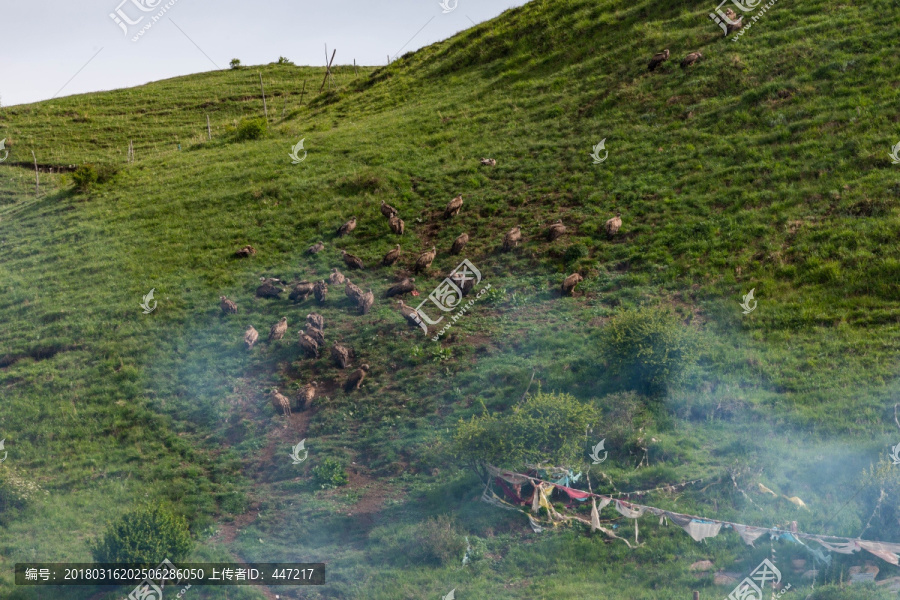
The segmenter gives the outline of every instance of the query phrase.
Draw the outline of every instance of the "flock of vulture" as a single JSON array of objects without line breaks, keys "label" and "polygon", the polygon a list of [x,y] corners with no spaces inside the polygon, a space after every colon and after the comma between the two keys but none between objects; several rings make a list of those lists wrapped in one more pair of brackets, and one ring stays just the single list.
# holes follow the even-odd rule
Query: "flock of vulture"
[{"label": "flock of vulture", "polygon": [[[732,9],[728,8],[725,13],[729,20],[725,23],[726,35],[743,28],[742,17],[739,19]],[[666,61],[670,58],[670,52],[668,48],[652,56],[648,66],[649,71],[654,71],[660,64]],[[703,56],[700,52],[691,52],[682,59],[680,65],[683,69],[692,65]]]},{"label": "flock of vulture", "polygon": [[[375,303],[375,296],[371,288],[365,292],[334,266],[328,279],[315,282],[305,281],[290,283],[289,299],[295,303],[303,302],[313,296],[320,306],[325,303],[330,286],[344,286],[345,294],[357,308],[360,314],[367,314]],[[305,357],[315,359],[326,346],[324,318],[319,313],[312,312],[306,316],[306,328],[298,331],[300,347]],[[403,302],[402,296],[406,294],[418,295],[415,285],[415,278],[405,277],[385,291],[385,298],[398,297],[399,311],[411,326],[419,327],[420,318],[415,309]],[[286,291],[279,279],[261,277],[255,295],[260,298],[277,299]],[[380,210],[393,234],[403,235],[406,226],[397,209],[381,200]],[[330,349],[330,355],[336,367],[346,369],[354,358],[352,350],[335,342]],[[437,249],[433,245],[430,250],[420,253],[413,266],[413,274],[426,273],[437,256]],[[363,364],[346,378],[343,388],[348,393],[359,389],[369,369],[368,364]],[[315,398],[318,382],[312,382],[300,389],[297,410],[307,410]],[[521,228],[517,226],[506,233],[502,241],[502,251],[511,251],[523,240]],[[290,417],[293,403],[275,388],[272,393],[272,403],[276,410]],[[283,339],[288,329],[287,317],[283,317],[271,327],[268,336],[269,344]],[[577,271],[564,279],[561,288],[562,295],[571,295],[583,278]],[[366,266],[360,258],[342,249],[341,256],[348,270],[362,270]],[[449,202],[443,214],[444,219],[450,219],[458,215],[463,206],[463,198],[460,194]],[[567,229],[560,219],[545,230],[546,239],[552,242],[563,236]],[[606,235],[611,238],[617,234],[622,225],[621,213],[617,213],[605,223]],[[394,266],[401,257],[401,246],[398,244],[381,259],[381,266]],[[337,237],[346,237],[357,228],[357,217],[353,216],[336,230]],[[463,232],[454,241],[448,253],[458,255],[469,242],[469,234]],[[244,334],[244,340],[249,350],[259,341],[259,333],[251,324]],[[225,296],[220,296],[220,307],[224,314],[238,313],[237,304]],[[235,252],[237,257],[246,258],[256,254],[256,249],[248,245]],[[456,282],[465,295],[473,288],[474,280],[460,280]],[[322,241],[307,248],[307,254],[316,255],[326,247]],[[481,159],[481,165],[495,167],[496,159]]]}]

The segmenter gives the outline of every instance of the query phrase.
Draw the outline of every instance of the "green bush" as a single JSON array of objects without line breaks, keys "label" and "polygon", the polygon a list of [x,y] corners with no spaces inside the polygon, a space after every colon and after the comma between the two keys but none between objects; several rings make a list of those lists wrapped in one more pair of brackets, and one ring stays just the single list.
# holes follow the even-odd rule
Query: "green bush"
[{"label": "green bush", "polygon": [[175,562],[185,559],[191,549],[192,543],[187,522],[183,517],[178,516],[159,505],[138,508],[123,515],[111,522],[102,538],[91,543],[90,548],[95,561],[100,562],[144,563],[155,565],[166,559]]},{"label": "green bush", "polygon": [[91,164],[83,164],[76,169],[72,175],[72,179],[76,190],[80,192],[88,191],[92,186],[98,182],[99,176],[97,168]]},{"label": "green bush", "polygon": [[263,137],[267,130],[267,121],[263,118],[252,118],[248,119],[243,119],[238,125],[235,132],[235,139],[238,141],[245,141],[259,139]]},{"label": "green bush", "polygon": [[701,348],[698,338],[691,330],[681,325],[676,316],[666,308],[643,307],[622,311],[613,317],[601,331],[599,345],[600,357],[612,375],[619,377],[626,388],[636,390],[649,395],[660,395],[682,381],[688,367],[694,363]]},{"label": "green bush", "polygon": [[285,57],[281,56],[280,56],[276,64],[283,65],[293,65],[294,63]]},{"label": "green bush", "polygon": [[327,489],[345,485],[350,481],[343,465],[339,460],[330,458],[325,458],[320,464],[313,468],[313,473],[315,480],[322,489]]},{"label": "green bush", "polygon": [[36,483],[22,477],[11,467],[0,466],[0,523],[5,524],[13,519],[17,511],[26,508],[30,502],[40,495],[49,494]]},{"label": "green bush", "polygon": [[575,262],[589,255],[589,249],[583,244],[577,243],[568,247],[563,258],[567,264]]},{"label": "green bush", "polygon": [[229,64],[231,69],[237,69],[241,68],[241,62],[239,59],[235,58],[231,60]]},{"label": "green bush", "polygon": [[599,413],[593,405],[583,404],[570,394],[538,392],[513,408],[510,412],[503,414],[485,414],[460,422],[454,437],[452,452],[457,459],[477,470],[480,462],[505,467],[520,467],[523,462],[549,462],[559,466],[581,461],[584,435],[587,428],[597,424]]}]

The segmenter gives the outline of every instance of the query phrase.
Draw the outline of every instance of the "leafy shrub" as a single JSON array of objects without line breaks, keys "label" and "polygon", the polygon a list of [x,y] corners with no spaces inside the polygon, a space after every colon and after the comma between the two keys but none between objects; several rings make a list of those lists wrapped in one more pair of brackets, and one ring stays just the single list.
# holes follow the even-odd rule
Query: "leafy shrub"
[{"label": "leafy shrub", "polygon": [[313,472],[315,480],[322,489],[327,489],[345,485],[350,481],[343,465],[339,460],[331,458],[325,458],[320,464],[313,468]]},{"label": "leafy shrub", "polygon": [[49,494],[37,484],[22,477],[11,467],[0,467],[0,523],[5,523],[13,517],[15,511],[23,509],[39,495]]},{"label": "leafy shrub", "polygon": [[570,394],[540,392],[514,407],[510,412],[503,414],[484,414],[467,421],[460,421],[453,443],[453,455],[477,471],[481,462],[498,466],[519,467],[524,462],[550,462],[557,465],[572,464],[580,459],[585,430],[598,421],[598,411],[594,406],[582,403]]},{"label": "leafy shrub", "polygon": [[229,64],[231,69],[238,69],[242,67],[241,62],[239,59],[235,58],[231,60]]},{"label": "leafy shrub", "polygon": [[243,119],[238,125],[235,131],[235,139],[238,141],[245,141],[259,139],[263,137],[267,130],[267,121],[263,118],[251,118],[247,119]]},{"label": "leafy shrub", "polygon": [[688,367],[695,362],[701,346],[697,337],[692,331],[681,325],[675,315],[663,308],[643,307],[623,311],[614,316],[600,332],[600,356],[612,374],[619,377],[625,387],[650,395],[664,394],[670,387],[681,382]]},{"label": "leafy shrub", "polygon": [[280,56],[276,64],[283,65],[293,65],[294,63],[285,57],[281,56]]},{"label": "leafy shrub", "polygon": [[110,522],[104,535],[100,540],[91,543],[90,548],[95,561],[110,563],[115,562],[157,564],[166,559],[176,562],[184,559],[191,550],[192,544],[187,522],[183,517],[178,516],[159,505],[152,505],[131,511]]},{"label": "leafy shrub", "polygon": [[568,247],[565,253],[564,258],[567,264],[575,262],[589,255],[589,249],[583,244],[577,243]]},{"label": "leafy shrub", "polygon": [[72,175],[72,179],[76,190],[80,192],[88,191],[92,186],[98,182],[99,176],[97,169],[93,164],[83,164],[76,169]]}]

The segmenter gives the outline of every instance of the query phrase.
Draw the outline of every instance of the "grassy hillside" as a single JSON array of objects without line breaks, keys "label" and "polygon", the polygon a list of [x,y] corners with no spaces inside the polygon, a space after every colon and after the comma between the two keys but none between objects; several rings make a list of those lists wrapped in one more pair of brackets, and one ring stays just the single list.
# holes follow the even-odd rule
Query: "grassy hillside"
[{"label": "grassy hillside", "polygon": [[[329,583],[321,589],[210,588],[189,590],[195,598],[439,598],[455,587],[458,598],[575,598],[587,595],[646,600],[725,597],[733,588],[687,571],[699,559],[744,576],[771,552],[765,542],[749,549],[731,532],[698,545],[681,531],[644,519],[637,551],[576,528],[535,534],[520,516],[477,502],[482,485],[445,454],[459,419],[512,407],[529,390],[565,391],[609,415],[600,430],[623,430],[622,442],[591,475],[604,492],[648,489],[703,477],[704,483],[641,498],[654,506],[769,527],[797,520],[802,531],[899,541],[896,474],[868,474],[898,441],[895,426],[900,309],[900,170],[886,155],[900,139],[896,2],[781,1],[733,43],[708,18],[712,3],[539,0],[377,69],[338,68],[335,87],[318,94],[322,70],[277,64],[184,77],[133,88],[0,109],[0,133],[11,153],[0,169],[0,429],[10,457],[0,468],[42,488],[29,501],[0,511],[0,597],[92,598],[99,590],[14,588],[8,567],[25,560],[89,561],[88,540],[100,534],[105,520],[146,500],[162,499],[188,518],[197,543],[193,560],[327,561]],[[707,347],[684,385],[660,399],[626,396],[598,359],[598,333],[613,314],[643,304],[670,306]],[[434,244],[439,253],[429,272],[417,276],[420,303],[464,257],[474,262],[493,289],[437,343],[409,327],[383,292]],[[374,309],[361,317],[336,285],[324,305],[255,298],[259,277],[324,279],[334,266],[377,295]],[[295,335],[312,309],[326,317],[326,339],[350,346],[372,368],[358,393],[340,390],[348,373],[301,355]],[[429,564],[415,549],[440,545],[444,514],[484,552],[471,566]],[[322,383],[315,409],[286,418],[274,414],[267,391],[275,386],[291,395],[312,379]],[[119,171],[111,180],[76,193],[68,167],[86,162]],[[258,71],[265,82],[269,119],[263,139],[238,141],[234,130],[244,118],[262,116]],[[322,491],[312,469],[330,456],[348,465],[350,485]],[[814,587],[842,581],[866,556],[835,556]],[[395,237],[378,210],[382,199],[401,210],[407,233]],[[574,298],[559,298],[559,284],[576,270],[586,277]],[[263,343],[269,327],[286,315],[290,329],[282,342]],[[809,511],[755,491],[758,483],[806,502]],[[513,252],[500,252],[503,234],[519,225],[525,239]],[[878,598],[881,592],[853,588],[812,598]],[[361,257],[368,268],[349,274],[341,261],[340,248]],[[625,222],[619,235],[608,241],[602,226],[618,210]],[[305,438],[311,459],[294,467],[287,453]],[[458,218],[441,219],[444,206],[459,193],[466,199]],[[812,583],[785,566],[786,580],[805,597]],[[248,353],[241,338],[249,323],[261,332],[261,343]],[[404,250],[397,267],[376,266],[397,242]],[[462,256],[448,255],[450,244],[463,231],[472,237]],[[568,235],[548,243],[543,230],[561,218]],[[649,74],[647,60],[665,47],[673,58]],[[335,229],[354,214],[360,223],[351,236],[336,238]],[[752,287],[760,306],[744,316],[738,303]],[[294,166],[287,153],[302,138],[309,156]],[[152,287],[159,307],[147,316],[138,305]],[[588,154],[604,138],[609,157],[596,166]],[[631,522],[604,511],[604,520],[631,535]],[[677,66],[684,54],[699,50],[704,57],[687,70]],[[236,300],[238,315],[221,315],[220,295]],[[779,559],[808,556],[801,548],[779,546]],[[31,151],[44,170],[36,196]],[[232,257],[248,242],[259,252],[248,260]],[[312,258],[304,250],[321,239],[326,249]],[[880,580],[900,573],[880,560]],[[496,157],[496,168],[480,167],[480,157]],[[137,160],[126,162],[130,140]]]}]

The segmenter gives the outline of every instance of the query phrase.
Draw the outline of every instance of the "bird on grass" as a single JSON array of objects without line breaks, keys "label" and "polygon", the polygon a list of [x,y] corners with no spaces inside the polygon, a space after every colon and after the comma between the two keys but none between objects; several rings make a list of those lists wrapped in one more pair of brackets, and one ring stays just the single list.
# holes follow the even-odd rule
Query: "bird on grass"
[{"label": "bird on grass", "polygon": [[355,215],[350,220],[346,222],[337,229],[337,235],[341,237],[345,236],[352,232],[356,227],[357,223]]},{"label": "bird on grass", "polygon": [[401,314],[405,317],[407,321],[411,326],[420,327],[419,323],[422,321],[416,310],[411,307],[407,305],[401,300],[398,301]]},{"label": "bird on grass", "polygon": [[429,268],[436,257],[436,247],[432,247],[431,251],[426,251],[419,256],[414,266],[414,272],[418,273]]},{"label": "bird on grass", "polygon": [[392,297],[398,295],[402,295],[416,290],[415,285],[415,278],[405,278],[400,282],[390,287],[386,292],[386,297]]},{"label": "bird on grass", "polygon": [[605,224],[604,228],[608,238],[614,237],[619,231],[622,225],[621,213],[617,212],[615,217],[609,219]]},{"label": "bird on grass", "polygon": [[460,195],[450,201],[447,206],[444,212],[444,218],[449,218],[458,215],[463,204],[463,199],[462,195]]},{"label": "bird on grass", "polygon": [[244,340],[247,345],[248,349],[252,349],[252,348],[260,336],[258,332],[251,324],[245,332],[244,336]]},{"label": "bird on grass", "polygon": [[548,228],[547,235],[548,240],[552,242],[559,238],[565,234],[567,230],[561,219],[558,220]]},{"label": "bird on grass", "polygon": [[681,65],[682,68],[686,68],[692,65],[699,60],[703,55],[699,52],[690,53],[682,60]]},{"label": "bird on grass", "polygon": [[246,258],[256,254],[256,250],[252,245],[247,245],[235,252],[236,257],[241,258]]},{"label": "bird on grass", "polygon": [[328,290],[328,286],[324,280],[320,280],[314,285],[314,289],[313,291],[316,299],[320,304],[324,304],[327,294]]},{"label": "bird on grass", "polygon": [[368,314],[375,301],[373,292],[370,287],[367,293],[365,293],[358,299],[357,304],[359,311],[359,313],[363,315]]},{"label": "bird on grass", "polygon": [[318,343],[311,337],[305,333],[302,329],[299,333],[299,345],[307,357],[312,358],[318,358]]},{"label": "bird on grass", "polygon": [[482,158],[480,162],[481,166],[486,166],[495,167],[497,163],[496,159],[490,158]]},{"label": "bird on grass", "polygon": [[324,319],[321,314],[315,313],[311,313],[306,316],[306,321],[308,325],[314,327],[323,331],[325,326]]},{"label": "bird on grass", "polygon": [[349,298],[355,303],[358,303],[358,299],[363,296],[363,291],[349,280],[347,280],[345,287],[345,295]]},{"label": "bird on grass", "polygon": [[290,403],[289,399],[280,393],[279,393],[277,389],[273,389],[272,394],[272,404],[276,411],[281,411],[286,416],[291,417],[291,412]]},{"label": "bird on grass", "polygon": [[305,301],[314,291],[315,285],[312,283],[307,281],[303,281],[294,286],[288,298],[295,303]]},{"label": "bird on grass", "polygon": [[223,313],[228,314],[233,314],[237,313],[238,309],[236,304],[225,296],[220,296],[220,306]]},{"label": "bird on grass", "polygon": [[469,236],[467,233],[463,233],[455,239],[450,250],[450,254],[454,255],[458,255],[469,242]]},{"label": "bird on grass", "polygon": [[382,214],[387,218],[391,218],[399,214],[396,208],[389,205],[382,199],[380,209]]},{"label": "bird on grass", "polygon": [[518,245],[522,238],[521,231],[518,226],[511,229],[504,237],[502,246],[504,251],[508,251],[518,246]]},{"label": "bird on grass", "polygon": [[361,259],[354,255],[348,253],[344,250],[341,250],[342,257],[345,263],[349,269],[363,269],[364,265]]},{"label": "bird on grass", "polygon": [[343,284],[346,278],[337,268],[332,268],[332,272],[329,277],[329,282],[333,285],[338,285]]},{"label": "bird on grass", "polygon": [[284,290],[274,284],[280,283],[280,280],[276,278],[270,278],[260,277],[261,285],[256,290],[256,297],[273,299],[274,298],[278,298]]},{"label": "bird on grass", "polygon": [[397,262],[400,256],[401,252],[401,247],[398,243],[395,248],[389,251],[383,258],[381,264],[384,266],[390,266]]},{"label": "bird on grass", "polygon": [[315,397],[318,384],[319,383],[314,381],[301,388],[298,398],[298,410],[305,411],[312,407],[312,403]]},{"label": "bird on grass", "polygon": [[652,58],[648,66],[649,71],[653,71],[662,63],[668,60],[670,56],[670,52],[669,49],[666,49],[661,52],[655,54]]},{"label": "bird on grass", "polygon": [[305,331],[306,335],[316,341],[317,345],[321,347],[325,345],[324,331],[315,327],[308,327]]},{"label": "bird on grass", "polygon": [[281,340],[284,336],[288,328],[287,323],[287,317],[285,316],[278,322],[271,327],[268,339],[270,343],[274,341]]},{"label": "bird on grass", "polygon": [[336,343],[331,347],[331,357],[334,362],[339,368],[344,369],[350,364],[351,356],[351,352],[348,348]]},{"label": "bird on grass", "polygon": [[401,235],[405,232],[405,225],[404,221],[397,216],[395,216],[390,218],[389,222],[389,226],[391,230],[394,234]]},{"label": "bird on grass", "polygon": [[368,364],[362,364],[361,367],[350,375],[344,385],[344,390],[348,392],[359,389],[366,375],[370,368]]},{"label": "bird on grass", "polygon": [[307,250],[307,254],[314,255],[320,252],[325,248],[324,243],[320,241],[316,244],[310,246]]},{"label": "bird on grass", "polygon": [[578,273],[574,273],[567,277],[563,282],[561,288],[562,295],[566,296],[570,296],[574,294],[574,289],[578,283],[583,282],[583,277]]}]

